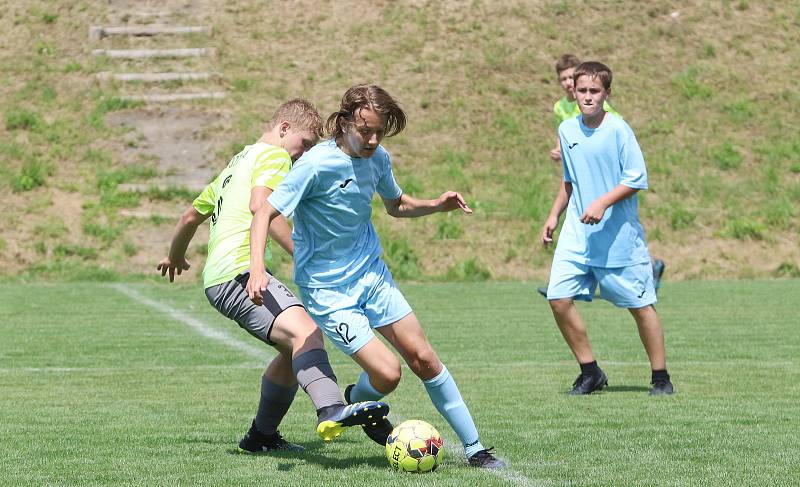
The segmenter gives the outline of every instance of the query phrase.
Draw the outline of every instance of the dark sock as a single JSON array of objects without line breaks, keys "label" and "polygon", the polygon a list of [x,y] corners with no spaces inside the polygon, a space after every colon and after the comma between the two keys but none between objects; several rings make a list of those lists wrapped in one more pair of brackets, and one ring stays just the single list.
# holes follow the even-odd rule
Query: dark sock
[{"label": "dark sock", "polygon": [[318,419],[318,423],[324,421],[330,418],[341,409],[345,405],[339,404],[333,404],[335,405],[326,406],[321,408],[316,411]]},{"label": "dark sock", "polygon": [[670,377],[666,369],[662,369],[664,370],[652,370],[652,376],[651,382],[655,382],[657,380],[664,380],[669,381]]},{"label": "dark sock", "polygon": [[314,349],[292,359],[292,366],[300,386],[309,396],[318,411],[328,406],[345,404],[343,399],[325,349]]},{"label": "dark sock", "polygon": [[599,375],[600,369],[597,364],[597,360],[591,362],[583,364],[584,363],[578,364],[580,365],[581,373],[585,375],[590,375],[594,376]]},{"label": "dark sock", "polygon": [[266,377],[262,376],[261,397],[257,413],[255,419],[256,428],[263,434],[268,435],[276,433],[278,426],[288,410],[293,400],[298,387],[297,385],[289,388],[284,387],[271,382]]}]

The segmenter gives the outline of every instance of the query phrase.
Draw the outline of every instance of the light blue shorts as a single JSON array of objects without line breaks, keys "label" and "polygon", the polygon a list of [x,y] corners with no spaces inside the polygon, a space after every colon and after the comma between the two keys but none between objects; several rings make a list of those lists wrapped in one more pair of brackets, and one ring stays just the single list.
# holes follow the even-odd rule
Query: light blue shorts
[{"label": "light blue shorts", "polygon": [[341,286],[328,288],[313,288],[299,287],[299,293],[302,301],[309,313],[327,337],[341,350],[348,355],[352,355],[365,345],[375,336],[372,329],[394,323],[411,313],[412,309],[396,285],[383,260],[379,259],[361,277],[352,282]]},{"label": "light blue shorts", "polygon": [[563,259],[554,258],[552,265],[547,294],[547,300],[571,298],[590,302],[599,283],[600,288],[600,297],[619,307],[628,308],[641,308],[657,302],[651,262],[616,268],[607,268],[590,266]]}]

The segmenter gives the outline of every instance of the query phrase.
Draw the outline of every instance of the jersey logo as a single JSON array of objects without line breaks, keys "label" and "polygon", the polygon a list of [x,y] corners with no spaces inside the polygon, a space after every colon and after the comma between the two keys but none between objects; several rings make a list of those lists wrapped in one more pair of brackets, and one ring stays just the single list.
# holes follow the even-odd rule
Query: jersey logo
[{"label": "jersey logo", "polygon": [[571,149],[578,145],[578,142],[574,142],[576,143],[570,144],[568,145],[568,149]]},{"label": "jersey logo", "polygon": [[342,184],[341,183],[339,187],[343,189],[354,179],[348,178]]},{"label": "jersey logo", "polygon": [[223,190],[228,183],[229,183],[232,178],[232,175],[228,175],[224,180],[222,186]]}]

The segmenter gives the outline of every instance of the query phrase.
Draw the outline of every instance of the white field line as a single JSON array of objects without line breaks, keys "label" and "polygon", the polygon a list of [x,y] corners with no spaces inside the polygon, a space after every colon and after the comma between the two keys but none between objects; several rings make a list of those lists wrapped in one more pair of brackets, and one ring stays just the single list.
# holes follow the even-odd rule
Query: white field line
[{"label": "white field line", "polygon": [[172,319],[192,328],[193,330],[202,336],[218,341],[230,347],[245,353],[256,359],[265,360],[270,358],[272,354],[266,352],[262,349],[252,346],[233,337],[226,333],[182,312],[172,308],[166,304],[149,298],[131,288],[121,284],[112,284],[107,286],[127,296],[133,300],[159,311],[167,315]]},{"label": "white field line", "polygon": [[0,374],[23,373],[54,373],[58,374],[73,373],[77,374],[84,373],[112,374],[119,373],[149,371],[163,372],[174,371],[201,370],[248,369],[263,369],[264,364],[254,362],[229,365],[197,365],[175,366],[156,366],[114,367],[30,367],[8,368],[0,368]]}]

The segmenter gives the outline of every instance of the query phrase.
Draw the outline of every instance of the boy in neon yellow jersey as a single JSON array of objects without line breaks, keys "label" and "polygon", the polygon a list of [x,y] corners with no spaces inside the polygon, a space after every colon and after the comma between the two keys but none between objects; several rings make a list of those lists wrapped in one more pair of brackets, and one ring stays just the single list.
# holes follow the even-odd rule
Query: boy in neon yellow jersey
[{"label": "boy in neon yellow jersey", "polygon": [[[163,275],[169,274],[169,281],[191,267],[185,258],[186,250],[199,225],[211,218],[207,263],[203,272],[205,293],[210,303],[223,315],[235,321],[251,335],[276,349],[279,353],[267,367],[261,382],[261,397],[256,415],[249,431],[239,443],[241,449],[251,452],[282,450],[300,451],[304,448],[283,440],[277,428],[292,402],[299,384],[315,404],[318,418],[317,434],[328,442],[340,434],[345,427],[371,424],[385,419],[389,407],[382,402],[368,401],[346,406],[323,346],[322,334],[296,297],[274,276],[264,294],[264,303],[256,306],[249,300],[245,287],[249,278],[250,256],[250,228],[254,214],[283,179],[296,159],[317,142],[322,132],[322,121],[314,106],[305,100],[295,99],[282,104],[274,114],[267,130],[256,143],[245,147],[227,166],[183,214],[175,229],[168,255],[156,267]],[[284,219],[270,235],[289,253],[294,252],[290,229]]]}]

